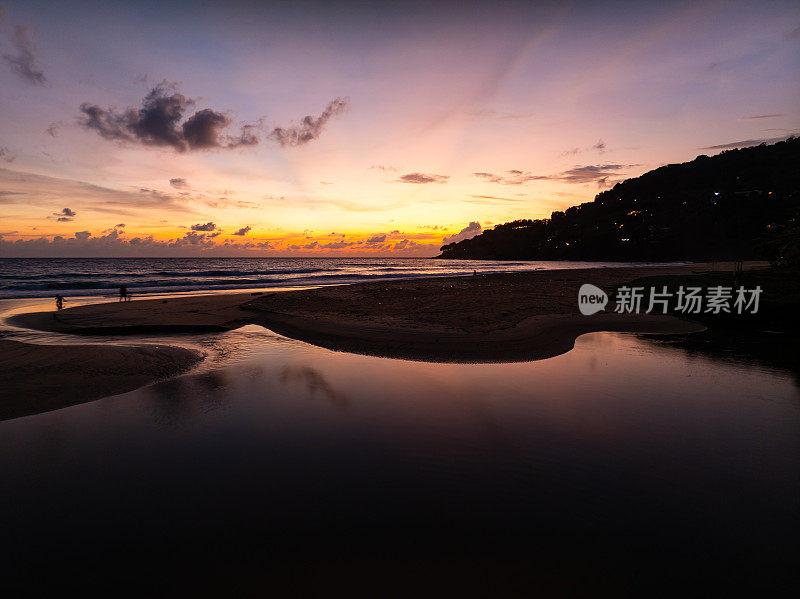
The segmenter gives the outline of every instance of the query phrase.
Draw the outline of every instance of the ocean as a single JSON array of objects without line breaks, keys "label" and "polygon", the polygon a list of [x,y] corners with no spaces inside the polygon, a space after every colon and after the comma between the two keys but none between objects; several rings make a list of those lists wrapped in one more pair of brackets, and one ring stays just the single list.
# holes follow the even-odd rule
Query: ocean
[{"label": "ocean", "polygon": [[64,296],[80,296],[115,295],[122,284],[134,295],[144,294],[267,288],[302,287],[363,282],[372,280],[467,275],[477,271],[482,274],[554,269],[627,266],[632,264],[606,262],[443,260],[428,258],[271,258],[0,258],[0,299],[46,297],[58,294]]}]

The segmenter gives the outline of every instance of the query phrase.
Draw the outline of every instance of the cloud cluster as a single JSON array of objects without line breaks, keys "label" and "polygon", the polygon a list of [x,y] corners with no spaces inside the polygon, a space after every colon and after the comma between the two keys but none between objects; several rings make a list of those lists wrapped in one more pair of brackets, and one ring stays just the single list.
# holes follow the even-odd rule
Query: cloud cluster
[{"label": "cloud cluster", "polygon": [[327,122],[332,118],[342,113],[348,108],[349,98],[338,97],[327,105],[323,112],[317,117],[306,115],[299,124],[284,128],[280,127],[275,127],[268,136],[272,140],[276,141],[282,146],[298,146],[306,144],[318,138],[321,134]]},{"label": "cloud cluster", "polygon": [[191,231],[206,232],[212,232],[217,230],[216,224],[213,222],[208,222],[204,224],[195,224],[190,227]]},{"label": "cloud cluster", "polygon": [[440,183],[446,183],[450,177],[446,175],[430,174],[415,172],[400,176],[397,180],[399,182],[417,184]]},{"label": "cloud cluster", "polygon": [[238,236],[244,236],[253,229],[252,228],[252,227],[248,225],[237,230],[233,233],[233,235]]},{"label": "cloud cluster", "polygon": [[183,120],[185,114],[196,102],[178,92],[175,84],[162,81],[146,95],[140,108],[129,108],[121,113],[112,108],[103,108],[95,104],[84,103],[79,107],[82,114],[81,125],[96,132],[103,138],[121,142],[138,143],[149,146],[166,146],[181,151],[216,148],[236,148],[242,146],[256,145],[258,141],[254,132],[257,125],[244,125],[236,137],[224,132],[232,122],[228,115],[207,108],[200,110]]},{"label": "cloud cluster", "polygon": [[481,233],[483,229],[478,221],[472,221],[457,233],[451,236],[445,236],[442,240],[442,245],[446,245],[452,243],[456,243],[463,240],[469,239]]},{"label": "cloud cluster", "polygon": [[73,237],[55,236],[52,240],[45,237],[7,241],[0,233],[0,256],[18,257],[69,256],[149,256],[147,257],[214,255],[246,256],[251,255],[253,250],[273,250],[274,246],[267,241],[240,243],[217,243],[207,234],[190,231],[181,237],[165,241],[159,241],[150,236],[127,238],[122,237],[121,224],[99,236],[95,237],[88,231],[76,231]]},{"label": "cloud cluster", "polygon": [[45,83],[46,78],[42,70],[37,64],[33,46],[28,36],[27,27],[22,25],[16,25],[13,29],[13,33],[9,36],[9,40],[14,49],[10,52],[4,53],[2,57],[10,67],[12,71],[25,81],[31,84],[37,85]]},{"label": "cloud cluster", "polygon": [[52,214],[56,217],[57,222],[71,222],[77,214],[75,211],[67,207],[58,212]]},{"label": "cloud cluster", "polygon": [[[178,92],[176,84],[162,81],[147,94],[138,108],[131,107],[122,111],[86,102],[80,105],[81,118],[79,123],[87,129],[94,131],[102,137],[114,141],[152,146],[170,147],[179,152],[214,149],[232,149],[248,146],[254,146],[259,143],[258,134],[263,122],[242,125],[238,134],[232,135],[228,130],[233,121],[227,113],[205,108],[194,112],[185,118],[196,101]],[[284,146],[300,146],[318,138],[329,120],[344,111],[348,104],[348,98],[335,98],[319,116],[305,116],[299,124],[288,127],[275,127],[266,137]]]},{"label": "cloud cluster", "polygon": [[171,186],[177,188],[184,188],[188,187],[188,183],[186,179],[182,178],[171,178],[169,181]]},{"label": "cloud cluster", "polygon": [[[143,256],[152,257],[175,256],[252,256],[255,251],[268,251],[282,255],[324,254],[347,249],[347,255],[374,255],[378,252],[400,252],[404,254],[421,256],[432,255],[438,250],[439,235],[434,233],[419,233],[408,235],[396,229],[387,233],[377,233],[358,239],[342,234],[332,233],[326,236],[329,240],[307,238],[301,242],[291,243],[290,239],[296,239],[297,235],[288,235],[282,238],[287,244],[275,243],[275,239],[258,239],[237,241],[216,239],[220,234],[220,230],[189,230],[179,237],[166,240],[157,240],[152,235],[131,237],[125,235],[124,224],[120,223],[103,231],[101,235],[95,236],[89,231],[77,231],[71,236],[21,238],[14,241],[3,239],[3,235],[17,235],[18,231],[0,232],[0,257],[95,256]],[[247,226],[236,232],[249,231],[251,227]]]}]

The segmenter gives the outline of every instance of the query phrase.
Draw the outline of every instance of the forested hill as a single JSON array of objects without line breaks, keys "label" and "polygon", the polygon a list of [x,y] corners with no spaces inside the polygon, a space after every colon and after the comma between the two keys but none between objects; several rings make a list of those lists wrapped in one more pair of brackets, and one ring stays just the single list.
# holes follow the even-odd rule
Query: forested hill
[{"label": "forested hill", "polygon": [[499,225],[471,239],[443,246],[440,258],[473,259],[545,259],[655,261],[733,259],[797,259],[800,230],[800,138],[791,138],[784,142],[726,151],[716,156],[699,156],[691,162],[664,166],[636,178],[628,179],[597,195],[593,201],[553,213],[549,219],[515,221]]}]

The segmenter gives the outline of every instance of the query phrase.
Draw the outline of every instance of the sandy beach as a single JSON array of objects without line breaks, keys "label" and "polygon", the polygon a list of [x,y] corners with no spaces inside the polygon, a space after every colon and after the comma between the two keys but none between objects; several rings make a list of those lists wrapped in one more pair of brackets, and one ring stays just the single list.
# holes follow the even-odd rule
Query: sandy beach
[{"label": "sandy beach", "polygon": [[[175,334],[233,330],[247,324],[258,324],[283,335],[329,349],[396,358],[443,362],[511,362],[548,358],[571,350],[578,335],[598,331],[674,334],[704,330],[701,324],[669,316],[614,313],[612,305],[594,316],[582,316],[577,309],[577,292],[582,283],[592,283],[610,292],[614,286],[643,276],[681,274],[710,270],[731,270],[731,264],[712,264],[567,270],[374,282],[297,291],[236,293],[105,303],[68,308],[64,310],[15,315],[8,320],[14,326],[76,335]],[[0,357],[6,366],[0,381],[7,392],[0,411],[1,419],[57,408],[125,391],[187,370],[202,358],[188,349],[159,346],[126,347],[114,345],[46,346],[3,340],[0,344]]]},{"label": "sandy beach", "polygon": [[113,345],[71,345],[67,347],[51,345],[35,345],[0,338],[0,357],[3,367],[0,371],[0,386],[3,390],[3,398],[0,402],[0,420],[34,414],[73,405],[132,390],[154,381],[176,375],[186,371],[202,359],[202,354],[187,349],[160,345],[123,346]]}]

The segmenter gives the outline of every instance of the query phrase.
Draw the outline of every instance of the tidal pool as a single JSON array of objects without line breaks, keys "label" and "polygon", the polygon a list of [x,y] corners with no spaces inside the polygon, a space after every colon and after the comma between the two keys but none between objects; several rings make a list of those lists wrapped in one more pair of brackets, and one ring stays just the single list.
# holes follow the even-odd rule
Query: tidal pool
[{"label": "tidal pool", "polygon": [[434,364],[330,352],[252,326],[221,335],[184,338],[186,344],[213,349],[212,356],[199,371],[128,393],[48,413],[0,422],[0,550],[7,573],[68,572],[89,576],[118,572],[135,579],[147,571],[156,577],[179,573],[186,580],[213,573],[226,577],[252,577],[268,571],[301,571],[312,564],[330,573],[354,567],[380,572],[409,572],[421,564],[457,577],[514,566],[515,577],[530,575],[554,585],[625,588],[716,581],[768,588],[796,564],[800,516],[800,380],[797,373],[742,359],[689,350],[657,338],[605,333],[583,335],[572,352],[542,361],[511,364]]}]

